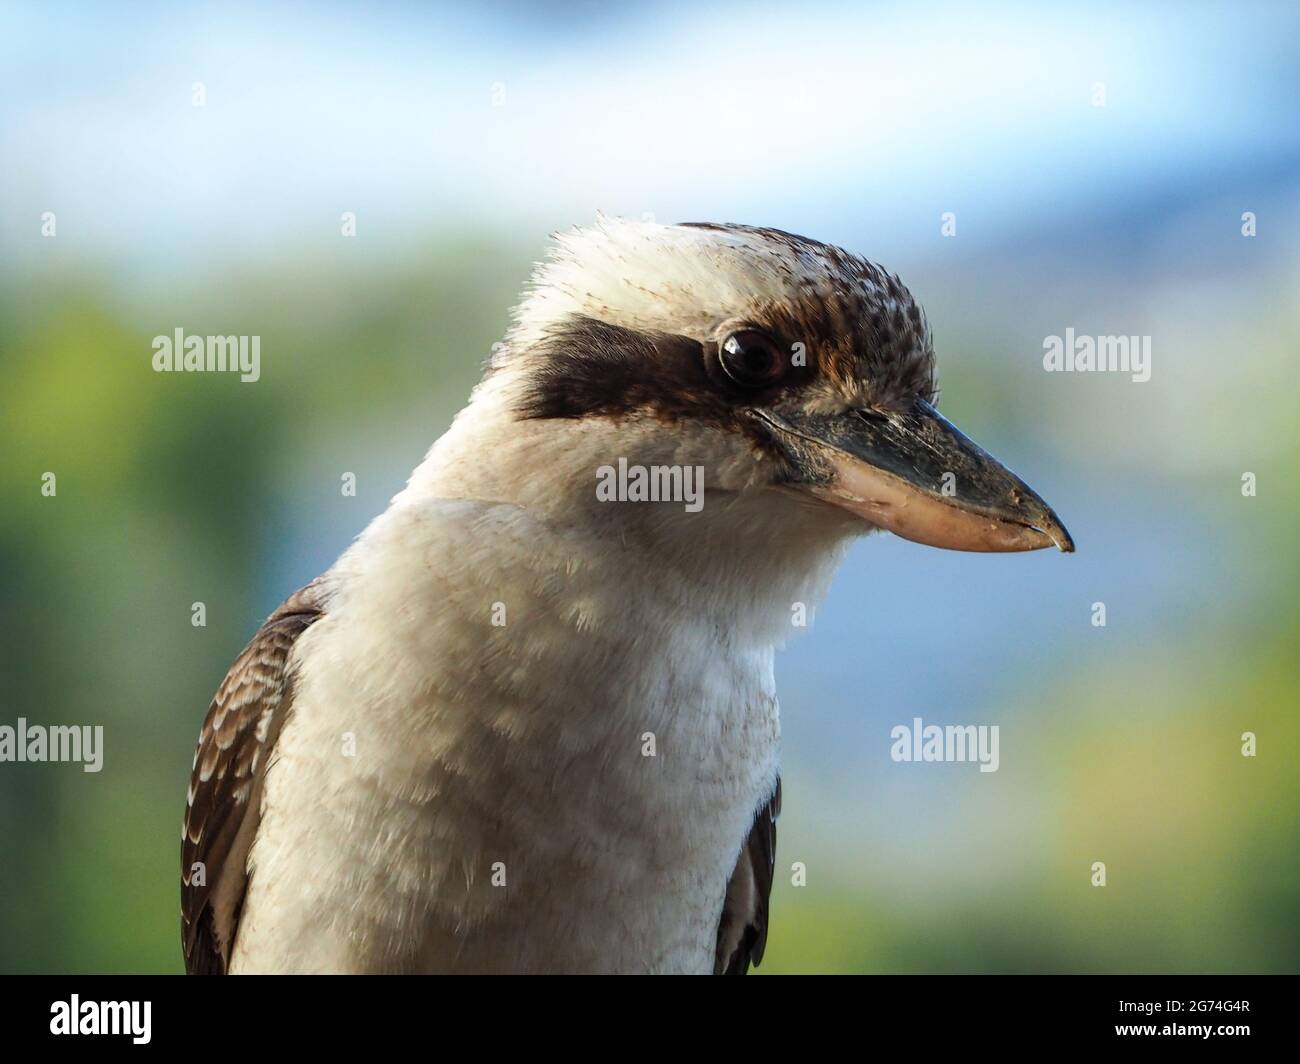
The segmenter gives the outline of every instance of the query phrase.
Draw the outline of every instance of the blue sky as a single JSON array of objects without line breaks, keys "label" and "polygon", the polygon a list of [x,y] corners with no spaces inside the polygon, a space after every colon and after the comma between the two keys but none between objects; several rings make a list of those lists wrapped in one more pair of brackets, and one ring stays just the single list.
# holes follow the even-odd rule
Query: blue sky
[{"label": "blue sky", "polygon": [[[1232,160],[1249,160],[1256,174],[1291,170],[1300,154],[1295,54],[1300,9],[1283,4],[1155,5],[644,5],[616,14],[598,5],[561,5],[544,16],[524,4],[466,8],[407,6],[9,4],[0,16],[0,193],[6,205],[1,233],[21,256],[34,239],[32,217],[49,208],[84,235],[87,251],[144,273],[296,240],[354,209],[368,234],[388,246],[451,221],[548,228],[587,218],[597,209],[669,220],[723,217],[772,221],[897,258],[933,236],[941,210],[955,210],[970,236],[1039,229],[1084,204],[1138,202],[1180,183],[1212,182]],[[207,106],[191,107],[191,84],[206,85]],[[1091,106],[1097,82],[1105,83],[1106,106]]]}]

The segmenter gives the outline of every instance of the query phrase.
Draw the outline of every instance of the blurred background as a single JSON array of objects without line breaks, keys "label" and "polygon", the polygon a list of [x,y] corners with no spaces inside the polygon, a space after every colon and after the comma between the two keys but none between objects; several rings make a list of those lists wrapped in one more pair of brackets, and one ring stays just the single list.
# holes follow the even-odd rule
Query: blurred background
[{"label": "blurred background", "polygon": [[[548,233],[607,214],[771,225],[842,245],[896,270],[927,308],[937,341],[944,411],[1045,494],[1073,531],[1077,555],[983,556],[937,552],[879,535],[856,545],[814,627],[781,653],[785,802],[766,972],[1237,972],[1300,968],[1300,671],[1297,350],[1300,339],[1300,11],[1294,4],[999,6],[812,3],[798,4],[201,5],[3,4],[0,29],[0,722],[103,724],[105,767],[0,763],[0,971],[17,972],[179,971],[178,841],[193,746],[208,701],[233,657],[271,608],[327,566],[387,501],[465,400]],[[893,763],[889,729],[913,719],[1001,726],[1001,769]],[[185,332],[261,336],[262,379],[151,371],[153,336]],[[1066,332],[1151,336],[1151,378],[1043,372],[1043,339]],[[1258,735],[1258,757],[1241,756],[1245,731]],[[1090,885],[1094,861],[1106,862],[1107,886]],[[44,472],[57,473],[57,497],[40,494]],[[345,471],[357,474],[356,497],[339,493]]]}]

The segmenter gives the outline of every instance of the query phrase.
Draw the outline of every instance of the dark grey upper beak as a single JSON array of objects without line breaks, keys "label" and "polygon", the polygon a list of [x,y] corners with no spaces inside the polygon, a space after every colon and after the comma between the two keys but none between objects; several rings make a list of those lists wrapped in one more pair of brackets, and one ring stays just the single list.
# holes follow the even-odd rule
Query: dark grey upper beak
[{"label": "dark grey upper beak", "polygon": [[935,546],[970,551],[1021,551],[1056,545],[1063,553],[1075,550],[1071,537],[1052,509],[1018,477],[953,426],[929,403],[919,399],[906,414],[860,410],[830,415],[764,410],[754,411],[782,443],[795,473],[789,483],[905,538]]}]

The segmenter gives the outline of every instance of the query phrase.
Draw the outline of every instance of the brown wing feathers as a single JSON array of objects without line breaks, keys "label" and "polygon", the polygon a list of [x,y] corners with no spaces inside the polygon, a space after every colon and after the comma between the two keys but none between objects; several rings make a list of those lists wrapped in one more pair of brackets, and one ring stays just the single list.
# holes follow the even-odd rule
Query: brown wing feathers
[{"label": "brown wing feathers", "polygon": [[715,963],[715,974],[746,974],[751,964],[756,967],[763,958],[768,928],[770,897],[775,867],[776,823],[781,804],[781,786],[778,778],[775,792],[769,802],[759,810],[727,888],[719,927]]},{"label": "brown wing feathers", "polygon": [[296,638],[323,615],[321,596],[315,583],[297,592],[269,617],[235,661],[210,704],[196,752],[182,835],[182,937],[187,972],[194,974],[224,974],[228,968],[248,880],[247,859],[260,817],[262,786],[269,757],[292,702],[292,677],[287,663]]}]

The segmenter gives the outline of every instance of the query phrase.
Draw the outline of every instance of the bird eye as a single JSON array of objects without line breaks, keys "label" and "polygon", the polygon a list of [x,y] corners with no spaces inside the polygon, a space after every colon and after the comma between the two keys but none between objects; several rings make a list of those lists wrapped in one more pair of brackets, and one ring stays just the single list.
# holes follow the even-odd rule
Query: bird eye
[{"label": "bird eye", "polygon": [[783,375],[786,368],[786,360],[781,350],[770,336],[756,330],[740,330],[728,336],[719,348],[719,362],[725,373],[736,383],[746,388],[759,388],[774,385]]}]

